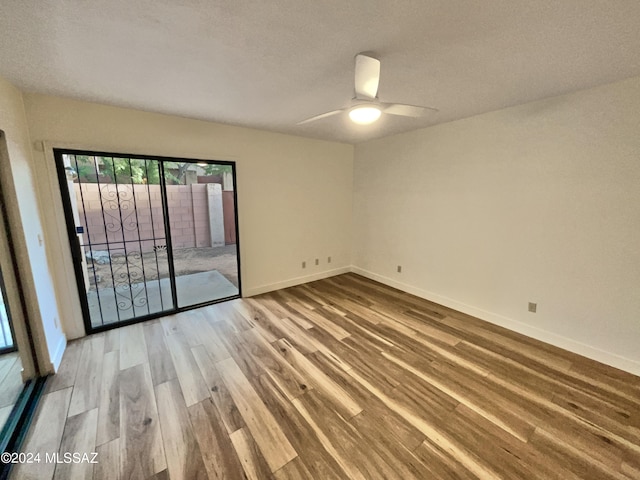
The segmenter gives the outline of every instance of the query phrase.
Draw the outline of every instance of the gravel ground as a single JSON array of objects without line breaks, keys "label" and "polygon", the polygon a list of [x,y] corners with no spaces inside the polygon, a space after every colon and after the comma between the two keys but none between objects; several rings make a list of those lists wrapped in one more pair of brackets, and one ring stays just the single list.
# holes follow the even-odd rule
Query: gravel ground
[{"label": "gravel ground", "polygon": [[[97,284],[99,288],[112,287],[114,276],[117,283],[121,283],[130,278],[135,282],[142,281],[142,269],[144,265],[144,277],[148,280],[158,279],[158,272],[161,278],[168,278],[168,264],[166,251],[144,253],[141,257],[139,254],[130,254],[126,263],[124,255],[112,255],[111,263],[99,264],[88,260],[90,282],[93,289],[95,284],[93,270],[98,278]],[[223,247],[189,248],[178,249],[174,251],[175,276],[216,270],[237,287],[238,281],[236,250],[236,245],[227,245]]]}]

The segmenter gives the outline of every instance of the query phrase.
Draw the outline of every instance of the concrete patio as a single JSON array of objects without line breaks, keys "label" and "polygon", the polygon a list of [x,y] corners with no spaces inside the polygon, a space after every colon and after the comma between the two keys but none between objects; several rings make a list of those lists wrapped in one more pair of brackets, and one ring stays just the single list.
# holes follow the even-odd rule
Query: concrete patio
[{"label": "concrete patio", "polygon": [[[94,327],[128,320],[145,315],[153,314],[172,309],[171,288],[169,278],[131,284],[115,287],[92,290],[87,293],[91,322]],[[213,271],[184,275],[176,277],[176,284],[178,303],[179,308],[239,295],[239,289],[217,271]]]}]

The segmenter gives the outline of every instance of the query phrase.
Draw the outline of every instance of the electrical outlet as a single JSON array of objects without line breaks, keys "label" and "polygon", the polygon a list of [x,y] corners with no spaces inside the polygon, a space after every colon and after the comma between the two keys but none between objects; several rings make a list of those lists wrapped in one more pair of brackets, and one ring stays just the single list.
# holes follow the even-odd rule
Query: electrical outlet
[{"label": "electrical outlet", "polygon": [[303,269],[306,268],[306,261],[303,261],[302,263],[302,267]]},{"label": "electrical outlet", "polygon": [[401,273],[402,271],[402,267],[403,266],[399,265],[397,267],[397,273]]},{"label": "electrical outlet", "polygon": [[331,263],[331,257],[330,255],[327,259],[327,263]]},{"label": "electrical outlet", "polygon": [[319,259],[316,258],[315,260],[315,264],[316,266],[319,265]]},{"label": "electrical outlet", "polygon": [[537,309],[537,303],[529,302],[528,305],[528,311],[532,313],[536,313]]}]

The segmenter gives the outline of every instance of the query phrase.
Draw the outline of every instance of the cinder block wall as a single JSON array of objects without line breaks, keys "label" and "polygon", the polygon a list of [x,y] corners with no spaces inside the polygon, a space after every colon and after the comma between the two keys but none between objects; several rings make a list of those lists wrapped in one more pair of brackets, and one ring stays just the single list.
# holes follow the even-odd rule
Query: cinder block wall
[{"label": "cinder block wall", "polygon": [[[84,228],[83,243],[95,250],[110,250],[114,253],[137,251],[150,252],[154,246],[166,244],[160,185],[124,185],[83,183],[74,185],[81,224]],[[171,237],[174,248],[211,247],[206,188],[206,184],[192,184],[190,185],[167,185]]]}]

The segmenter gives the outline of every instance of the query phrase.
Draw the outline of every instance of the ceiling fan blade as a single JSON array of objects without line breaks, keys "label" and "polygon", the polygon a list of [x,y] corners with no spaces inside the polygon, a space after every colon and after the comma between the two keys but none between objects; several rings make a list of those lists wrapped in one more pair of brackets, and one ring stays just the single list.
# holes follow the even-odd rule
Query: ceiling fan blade
[{"label": "ceiling fan blade", "polygon": [[380,75],[380,61],[374,58],[359,53],[355,58],[355,97],[359,99],[375,99],[377,95]]},{"label": "ceiling fan blade", "polygon": [[386,104],[382,104],[384,107],[384,113],[395,115],[411,117],[419,117],[423,116],[430,111],[438,112],[438,109],[430,107],[426,107],[403,104]]},{"label": "ceiling fan blade", "polygon": [[339,109],[341,110],[335,110],[311,117],[307,119],[297,123],[297,125],[302,125],[308,123],[325,118],[329,117],[342,112],[345,110],[343,109]]}]

